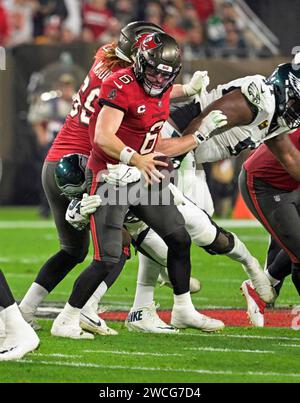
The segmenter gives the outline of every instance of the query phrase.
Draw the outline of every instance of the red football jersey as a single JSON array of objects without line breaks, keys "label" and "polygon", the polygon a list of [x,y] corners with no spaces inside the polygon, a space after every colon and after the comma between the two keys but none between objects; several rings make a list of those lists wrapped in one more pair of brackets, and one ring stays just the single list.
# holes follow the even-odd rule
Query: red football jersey
[{"label": "red football jersey", "polygon": [[169,102],[171,87],[160,97],[152,97],[145,93],[144,89],[136,80],[132,67],[129,67],[118,71],[107,78],[101,88],[99,99],[100,105],[96,106],[96,110],[91,119],[89,130],[92,146],[91,154],[88,163],[88,167],[96,173],[106,168],[106,163],[116,164],[119,162],[109,156],[100,148],[94,143],[94,133],[98,113],[103,105],[107,105],[119,109],[125,113],[123,120],[116,134],[125,144],[143,155],[153,152],[156,145],[159,133],[165,121],[169,115]]},{"label": "red football jersey", "polygon": [[[97,102],[99,96],[102,83],[112,72],[111,70],[107,69],[102,61],[97,60],[94,63],[75,97],[73,101],[72,109],[67,118],[62,128],[55,139],[50,149],[46,158],[46,161],[57,161],[64,155],[72,153],[79,153],[89,156],[91,150],[91,146],[88,131],[88,127],[90,122],[90,118],[95,109],[95,105]],[[118,70],[120,68],[115,68],[114,71]],[[101,48],[99,52],[101,58],[101,55]]]},{"label": "red football jersey", "polygon": [[[274,187],[280,189],[288,191],[292,191],[300,187],[300,183],[293,179],[290,175],[281,164],[275,156],[264,143],[248,158],[244,164],[244,167],[248,174],[260,179]],[[289,135],[290,140],[292,141],[296,148],[300,150],[300,128],[298,130]]]}]

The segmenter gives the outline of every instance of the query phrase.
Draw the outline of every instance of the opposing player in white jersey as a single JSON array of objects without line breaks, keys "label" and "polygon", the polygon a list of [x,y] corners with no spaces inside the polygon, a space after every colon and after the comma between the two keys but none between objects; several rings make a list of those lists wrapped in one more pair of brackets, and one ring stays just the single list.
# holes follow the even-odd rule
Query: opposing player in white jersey
[{"label": "opposing player in white jersey", "polygon": [[[297,78],[290,65],[286,67],[290,69],[286,86],[290,95],[283,100],[283,95],[277,85],[275,78],[278,73],[278,68],[269,79],[259,75],[242,78],[220,86],[208,93],[202,92],[200,96],[195,97],[194,102],[188,104],[171,114],[172,125],[167,128],[176,131],[176,136],[188,126],[185,132],[189,133],[201,122],[202,116],[206,116],[211,109],[220,109],[228,116],[228,123],[227,130],[199,144],[195,151],[195,160],[189,152],[183,162],[189,158],[191,169],[193,164],[198,167],[205,162],[216,161],[238,155],[244,148],[255,148],[264,141],[282,163],[298,178],[297,166],[299,159],[299,155],[285,134],[299,125],[299,115],[298,100],[300,96]],[[154,286],[163,261],[162,256],[166,255],[166,248],[160,240],[150,231],[141,244],[152,259],[146,256],[140,255],[138,281],[135,301],[127,321],[127,325],[130,329],[143,331],[155,328],[155,307],[153,301]],[[190,194],[188,196],[204,209],[203,194],[211,201],[205,180],[205,173],[189,169],[188,178]],[[195,147],[191,135],[184,138],[178,138],[177,144],[179,148],[174,147],[174,141],[170,142],[169,146],[163,149],[166,154],[174,155],[189,151]],[[208,237],[211,232],[210,225],[206,225],[206,230],[202,231],[206,220],[196,219],[191,206],[192,223],[195,233],[199,235],[202,242],[204,232]],[[184,205],[180,210],[185,218],[184,209]],[[211,202],[206,208],[211,211]],[[202,189],[202,194],[194,190]],[[189,126],[189,121],[194,118],[193,122]],[[139,316],[135,313],[140,310]]]}]

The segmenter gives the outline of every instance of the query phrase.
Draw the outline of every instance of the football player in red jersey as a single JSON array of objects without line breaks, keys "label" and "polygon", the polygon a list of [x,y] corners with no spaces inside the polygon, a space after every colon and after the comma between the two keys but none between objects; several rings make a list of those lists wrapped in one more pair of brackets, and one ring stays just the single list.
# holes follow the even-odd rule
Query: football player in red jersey
[{"label": "football player in red jersey", "polygon": [[[239,179],[240,190],[247,205],[252,212],[270,234],[272,238],[266,264],[266,272],[278,296],[284,278],[291,273],[293,282],[300,296],[300,232],[300,216],[299,212],[300,200],[300,183],[291,176],[266,145],[262,145],[250,156],[244,164]],[[249,318],[254,325],[260,327],[264,326],[264,310],[266,305],[258,296],[249,280],[242,283],[242,290],[247,301]],[[300,151],[300,129],[289,135],[289,141]]]},{"label": "football player in red jersey", "polygon": [[[20,304],[20,308],[27,321],[37,328],[38,324],[34,322],[34,315],[40,303],[75,266],[84,260],[88,252],[89,240],[89,229],[78,232],[65,221],[65,213],[70,200],[58,189],[54,177],[54,172],[58,161],[65,155],[77,153],[83,156],[88,156],[91,148],[88,132],[90,117],[95,108],[103,80],[113,72],[132,64],[134,55],[140,42],[146,34],[153,32],[162,32],[161,28],[151,23],[138,21],[129,24],[122,29],[118,43],[107,45],[99,49],[92,67],[74,100],[73,107],[62,129],[56,138],[48,154],[44,164],[42,177],[44,189],[48,199],[58,232],[61,250],[50,258],[43,266]],[[183,95],[190,96],[201,90],[202,83],[206,78],[205,73],[195,72],[190,82],[184,85],[173,85],[173,96],[179,96]],[[100,203],[97,195],[87,197],[82,201],[80,209],[84,216],[88,217]],[[115,334],[115,332],[106,327],[104,322],[100,321],[99,333]],[[114,276],[110,275],[106,285],[110,286],[122,268],[122,263],[115,271]],[[88,311],[82,317],[82,321],[88,321],[87,317],[92,316],[92,312]]]},{"label": "football player in red jersey", "polygon": [[[223,322],[206,317],[197,312],[192,303],[189,290],[190,268],[190,238],[185,228],[185,222],[175,205],[169,190],[169,203],[163,204],[162,199],[163,189],[158,186],[159,204],[153,205],[149,200],[149,196],[153,190],[152,186],[140,187],[134,197],[130,197],[135,184],[122,188],[101,182],[101,173],[107,169],[107,165],[121,162],[135,166],[144,174],[146,184],[159,183],[163,177],[157,168],[167,166],[164,162],[155,159],[154,151],[161,127],[169,115],[169,101],[173,83],[181,67],[180,51],[176,41],[165,33],[155,33],[147,36],[141,43],[133,66],[121,70],[108,77],[102,85],[99,98],[101,109],[94,124],[90,123],[90,132],[93,145],[88,164],[88,178],[91,183],[91,194],[99,194],[103,201],[108,193],[106,200],[91,217],[91,225],[94,247],[94,258],[92,262],[76,281],[68,302],[53,324],[51,334],[55,336],[74,338],[91,338],[91,334],[82,331],[79,325],[81,310],[97,287],[119,262],[122,251],[122,231],[125,215],[129,207],[134,214],[155,230],[168,246],[168,254],[167,265],[174,292],[174,304],[172,314],[172,322],[178,327],[192,327],[214,331],[224,328]],[[168,194],[168,187],[164,189]]]},{"label": "football player in red jersey", "polygon": [[[88,157],[90,153],[91,147],[88,131],[89,120],[100,92],[101,85],[104,79],[114,72],[133,63],[133,54],[138,49],[134,46],[145,35],[152,32],[162,32],[161,28],[151,23],[138,21],[129,24],[122,29],[118,43],[114,43],[104,46],[98,50],[92,67],[74,100],[73,107],[62,128],[49,151],[43,166],[42,179],[43,185],[54,219],[58,232],[61,249],[48,260],[41,269],[32,285],[21,302],[20,308],[25,319],[37,329],[39,327],[33,318],[38,306],[43,300],[78,263],[83,262],[88,252],[89,242],[89,228],[79,232],[66,222],[65,215],[70,200],[62,194],[55,181],[54,172],[58,162],[64,155],[76,153]],[[95,210],[96,206],[100,204],[98,196],[91,196],[84,199],[81,204],[81,212],[87,216]],[[116,334],[106,327],[103,320],[99,329],[106,334]],[[191,88],[187,85],[186,90],[191,92]]]},{"label": "football player in red jersey", "polygon": [[0,330],[4,332],[4,340],[0,340],[0,361],[4,361],[21,359],[26,353],[33,351],[39,346],[39,339],[35,332],[22,316],[4,276],[3,272],[0,269],[0,307],[2,307],[0,314],[0,322],[3,322],[4,328]]}]

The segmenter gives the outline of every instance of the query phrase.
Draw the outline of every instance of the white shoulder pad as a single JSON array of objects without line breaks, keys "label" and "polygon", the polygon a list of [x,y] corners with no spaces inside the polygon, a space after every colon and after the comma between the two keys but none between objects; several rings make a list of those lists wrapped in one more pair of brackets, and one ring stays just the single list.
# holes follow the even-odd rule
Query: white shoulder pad
[{"label": "white shoulder pad", "polygon": [[268,96],[271,96],[270,91],[264,81],[265,77],[260,75],[256,75],[252,76],[248,76],[241,80],[241,91],[246,98],[254,105],[260,110],[268,109]]}]

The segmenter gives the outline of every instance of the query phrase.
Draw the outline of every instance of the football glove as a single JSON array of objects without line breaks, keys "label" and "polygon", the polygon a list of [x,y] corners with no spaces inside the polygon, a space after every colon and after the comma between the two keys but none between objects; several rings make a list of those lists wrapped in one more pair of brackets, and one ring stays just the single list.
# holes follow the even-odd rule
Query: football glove
[{"label": "football glove", "polygon": [[84,193],[81,202],[80,209],[80,213],[85,219],[89,219],[89,216],[94,213],[101,204],[102,201],[99,195],[92,195],[90,196],[86,193]]},{"label": "football glove", "polygon": [[89,220],[83,217],[80,213],[81,200],[77,199],[72,199],[67,209],[65,216],[66,221],[76,229],[78,230],[82,230],[86,228],[89,222]]},{"label": "football glove", "polygon": [[128,184],[133,183],[139,181],[141,177],[141,173],[139,169],[135,167],[131,167],[122,163],[120,163],[115,165],[111,164],[107,164],[108,174],[101,174],[104,181],[112,185],[117,186],[125,186]]},{"label": "football glove", "polygon": [[77,199],[73,199],[70,203],[67,209],[65,216],[66,221],[71,225],[78,230],[82,230],[86,228],[89,223],[90,214],[93,214],[96,210],[101,204],[101,199],[99,195],[89,196],[86,192],[83,196],[82,200]]},{"label": "football glove", "polygon": [[193,75],[190,81],[182,86],[185,95],[189,97],[201,92],[206,89],[206,88],[209,84],[210,80],[207,71],[196,71]]},{"label": "football glove", "polygon": [[194,137],[198,145],[207,140],[211,137],[213,131],[222,127],[226,125],[227,123],[227,116],[224,114],[219,110],[213,110],[203,119],[199,127],[199,129],[195,132]]}]

